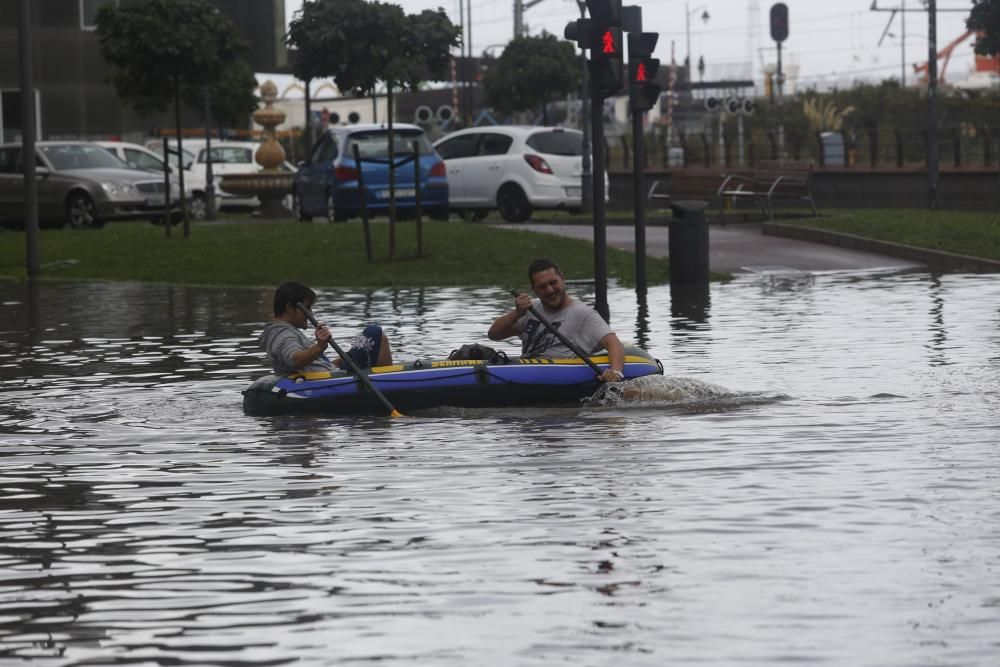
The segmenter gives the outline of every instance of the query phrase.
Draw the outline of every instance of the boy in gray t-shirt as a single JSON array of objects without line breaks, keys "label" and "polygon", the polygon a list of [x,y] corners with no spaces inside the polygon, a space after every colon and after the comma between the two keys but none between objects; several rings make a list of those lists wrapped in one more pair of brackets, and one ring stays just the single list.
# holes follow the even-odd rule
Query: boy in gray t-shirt
[{"label": "boy in gray t-shirt", "polygon": [[529,311],[534,305],[554,328],[584,352],[591,353],[606,349],[609,357],[609,367],[600,375],[604,382],[621,382],[624,378],[624,348],[617,336],[596,311],[570,297],[565,291],[565,278],[555,263],[544,258],[532,261],[528,272],[532,288],[538,298],[534,302],[526,293],[517,296],[513,310],[495,319],[488,332],[490,340],[499,341],[516,335],[522,339],[522,358],[540,357],[571,358],[577,356],[536,318]]},{"label": "boy in gray t-shirt", "polygon": [[[286,375],[298,372],[328,372],[341,367],[344,362],[338,357],[330,358],[324,353],[333,337],[325,324],[319,324],[315,331],[316,343],[311,342],[302,331],[307,325],[307,317],[296,305],[301,303],[310,310],[315,302],[315,292],[301,283],[287,281],[276,290],[274,300],[274,319],[266,325],[258,340],[259,347],[264,350],[275,375]],[[359,368],[365,369],[375,366],[384,366],[393,364],[388,339],[378,325],[368,325],[353,342],[346,354],[352,357]]]}]

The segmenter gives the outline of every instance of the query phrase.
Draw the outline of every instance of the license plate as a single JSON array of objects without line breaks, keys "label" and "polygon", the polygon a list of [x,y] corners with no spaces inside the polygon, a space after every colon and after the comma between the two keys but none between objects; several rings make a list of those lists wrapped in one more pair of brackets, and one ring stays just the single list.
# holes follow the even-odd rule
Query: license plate
[{"label": "license plate", "polygon": [[146,206],[153,207],[161,207],[165,205],[165,200],[163,196],[154,196],[146,198]]},{"label": "license plate", "polygon": [[582,193],[582,189],[577,187],[565,187],[566,196],[571,197],[580,197]]},{"label": "license plate", "polygon": [[[394,190],[397,198],[411,197],[415,197],[416,193],[414,188],[402,188]],[[388,199],[390,195],[390,191],[387,189],[383,190],[376,191],[376,198],[381,199]]]}]

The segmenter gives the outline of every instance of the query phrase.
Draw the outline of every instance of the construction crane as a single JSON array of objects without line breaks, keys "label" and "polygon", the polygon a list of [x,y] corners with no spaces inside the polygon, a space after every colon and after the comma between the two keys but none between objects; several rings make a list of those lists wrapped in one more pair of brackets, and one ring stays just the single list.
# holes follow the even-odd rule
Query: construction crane
[{"label": "construction crane", "polygon": [[[937,59],[941,62],[938,79],[941,84],[946,83],[945,75],[953,50],[970,37],[976,35],[975,31],[967,31],[948,44],[937,53]],[[975,71],[980,72],[992,71],[996,72],[1000,66],[1000,61],[995,57],[986,57],[976,55]],[[919,76],[922,83],[926,84],[927,78],[928,62],[913,64],[914,72]]]},{"label": "construction crane", "polygon": [[[973,31],[967,31],[937,52],[937,60],[941,62],[938,74],[938,81],[942,84],[946,83],[946,79],[945,75],[950,59],[951,55],[955,48],[975,33]],[[928,62],[914,64],[913,67],[915,73],[920,76],[920,81],[926,84],[927,80]]]}]

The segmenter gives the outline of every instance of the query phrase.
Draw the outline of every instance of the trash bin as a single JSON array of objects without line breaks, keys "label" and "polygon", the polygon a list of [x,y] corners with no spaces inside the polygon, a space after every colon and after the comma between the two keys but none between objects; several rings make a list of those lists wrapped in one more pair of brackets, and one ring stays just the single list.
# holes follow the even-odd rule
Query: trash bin
[{"label": "trash bin", "polygon": [[709,202],[692,200],[676,201],[670,205],[673,215],[668,224],[668,248],[670,267],[670,284],[675,285],[707,284],[709,280],[709,233],[705,213]]}]

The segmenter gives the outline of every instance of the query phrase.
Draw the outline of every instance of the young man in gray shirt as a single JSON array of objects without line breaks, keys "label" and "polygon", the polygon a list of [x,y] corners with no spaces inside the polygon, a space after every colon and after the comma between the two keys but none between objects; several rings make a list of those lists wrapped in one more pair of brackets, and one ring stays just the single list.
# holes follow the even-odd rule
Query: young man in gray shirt
[{"label": "young man in gray shirt", "polygon": [[499,341],[517,334],[522,340],[522,358],[542,357],[571,358],[577,356],[537,319],[530,312],[530,306],[539,307],[544,317],[564,336],[585,352],[592,354],[604,349],[608,352],[609,366],[601,375],[603,382],[622,382],[625,355],[623,346],[617,336],[596,311],[566,294],[564,276],[555,263],[547,259],[536,259],[529,267],[529,280],[538,299],[534,301],[525,292],[517,296],[514,309],[494,320],[488,332],[490,340]]},{"label": "young man in gray shirt", "polygon": [[[324,323],[320,323],[315,332],[315,342],[311,342],[302,331],[308,324],[306,316],[295,304],[301,303],[311,310],[316,298],[315,291],[298,282],[286,282],[276,289],[273,303],[274,319],[266,325],[258,340],[259,347],[264,350],[275,375],[287,375],[297,372],[329,372],[342,366],[344,361],[337,356],[331,360],[325,353],[333,336]],[[367,325],[347,352],[361,369],[391,365],[392,359],[389,342],[379,325]]]}]

